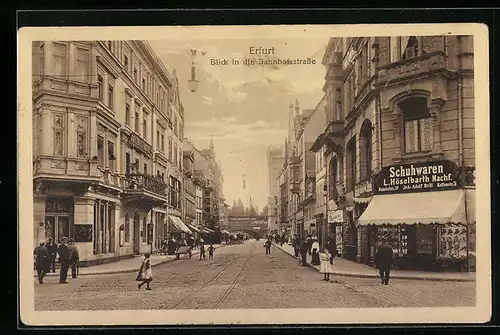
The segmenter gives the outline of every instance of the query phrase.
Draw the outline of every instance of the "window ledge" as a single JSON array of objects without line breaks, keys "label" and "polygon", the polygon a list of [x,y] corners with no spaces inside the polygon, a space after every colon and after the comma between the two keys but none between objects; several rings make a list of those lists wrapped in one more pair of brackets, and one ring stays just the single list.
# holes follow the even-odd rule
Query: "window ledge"
[{"label": "window ledge", "polygon": [[402,155],[401,160],[406,160],[423,159],[435,157],[440,157],[444,154],[442,153],[434,153],[431,151],[425,151],[425,152],[405,153]]}]

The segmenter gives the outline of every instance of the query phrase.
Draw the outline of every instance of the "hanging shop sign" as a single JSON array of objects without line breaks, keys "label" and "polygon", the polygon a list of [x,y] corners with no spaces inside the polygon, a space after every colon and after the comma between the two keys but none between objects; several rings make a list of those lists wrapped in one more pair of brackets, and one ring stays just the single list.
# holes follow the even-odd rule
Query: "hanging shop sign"
[{"label": "hanging shop sign", "polygon": [[405,193],[427,191],[434,191],[455,189],[459,188],[460,173],[456,163],[449,161],[434,161],[430,162],[425,162],[409,164],[404,164],[385,167],[374,178],[374,194],[380,194]]},{"label": "hanging shop sign", "polygon": [[337,210],[333,211],[329,211],[328,214],[328,223],[340,223],[344,222],[343,211],[344,210]]}]

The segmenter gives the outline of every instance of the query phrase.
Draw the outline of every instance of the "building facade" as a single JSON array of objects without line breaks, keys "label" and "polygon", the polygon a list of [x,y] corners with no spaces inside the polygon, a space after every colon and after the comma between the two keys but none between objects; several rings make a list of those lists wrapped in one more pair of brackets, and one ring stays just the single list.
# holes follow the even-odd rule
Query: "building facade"
[{"label": "building facade", "polygon": [[373,265],[378,242],[386,240],[394,249],[396,267],[450,266],[460,269],[473,268],[475,248],[474,133],[474,99],[473,42],[471,36],[411,36],[404,37],[331,38],[323,62],[327,70],[325,89],[327,96],[326,129],[317,139],[313,149],[325,153],[328,195],[328,208],[330,228],[339,236],[344,257]]},{"label": "building facade", "polygon": [[277,148],[269,147],[267,151],[268,177],[268,231],[271,233],[276,233],[281,231],[281,227],[278,213],[279,211],[279,203],[278,199],[280,195],[279,182],[279,176],[283,168],[284,158],[283,148]]},{"label": "building facade", "polygon": [[159,248],[159,242],[165,233],[165,224],[169,215],[180,217],[182,205],[182,157],[183,109],[180,99],[175,71],[170,75],[146,41],[45,41],[33,43],[33,125],[34,223],[35,243],[50,238],[59,241],[63,236],[75,239],[83,264],[124,257]]}]

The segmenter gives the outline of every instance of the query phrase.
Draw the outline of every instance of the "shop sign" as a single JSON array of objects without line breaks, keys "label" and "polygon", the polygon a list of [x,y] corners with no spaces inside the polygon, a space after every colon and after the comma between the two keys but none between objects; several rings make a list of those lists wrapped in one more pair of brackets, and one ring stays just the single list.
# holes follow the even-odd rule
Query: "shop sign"
[{"label": "shop sign", "polygon": [[450,161],[435,161],[431,162],[426,162],[389,166],[382,169],[381,172],[374,177],[374,194],[405,193],[427,191],[434,191],[456,189],[459,187],[459,182],[460,174],[457,165]]},{"label": "shop sign", "polygon": [[344,222],[343,214],[343,210],[338,210],[334,211],[329,211],[328,214],[328,223],[340,223]]},{"label": "shop sign", "polygon": [[372,192],[372,182],[371,180],[367,180],[362,182],[361,182],[356,185],[354,191],[354,196],[357,197],[358,197],[363,194]]}]

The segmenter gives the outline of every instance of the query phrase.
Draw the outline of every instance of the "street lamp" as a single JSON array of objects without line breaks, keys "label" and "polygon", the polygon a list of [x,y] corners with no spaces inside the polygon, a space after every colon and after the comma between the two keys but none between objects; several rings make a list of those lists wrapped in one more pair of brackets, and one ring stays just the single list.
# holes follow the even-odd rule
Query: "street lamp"
[{"label": "street lamp", "polygon": [[195,74],[195,70],[194,61],[191,66],[191,78],[188,82],[188,87],[191,92],[195,92],[197,90],[198,84],[198,80],[196,80]]}]

